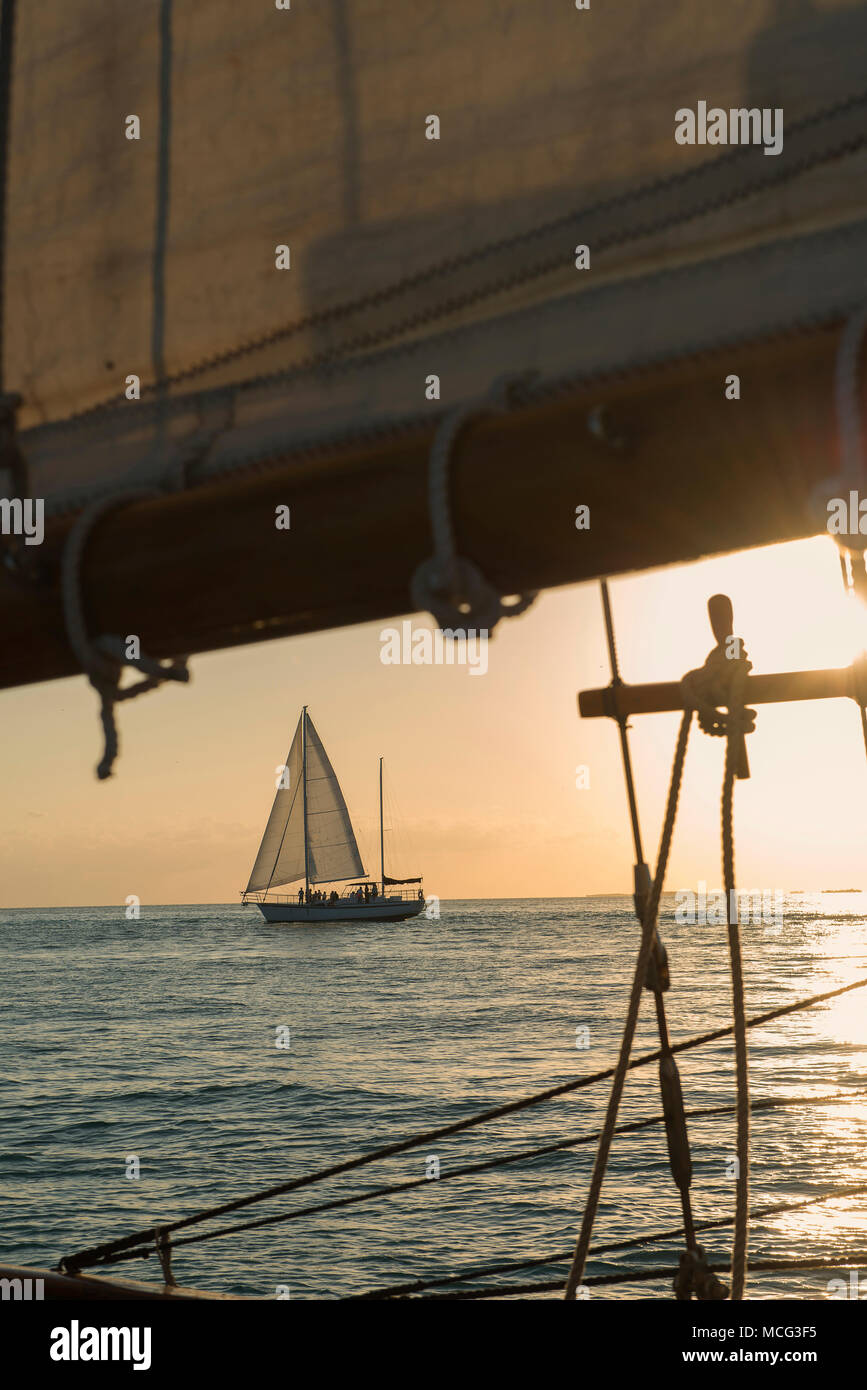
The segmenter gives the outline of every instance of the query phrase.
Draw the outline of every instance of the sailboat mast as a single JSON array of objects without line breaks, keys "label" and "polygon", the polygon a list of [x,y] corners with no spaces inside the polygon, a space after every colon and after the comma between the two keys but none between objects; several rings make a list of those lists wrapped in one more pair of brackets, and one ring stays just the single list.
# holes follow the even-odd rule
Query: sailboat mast
[{"label": "sailboat mast", "polygon": [[383,802],[383,758],[381,757],[379,761],[379,788],[380,810],[380,824],[381,878],[381,895],[385,897],[384,852]]},{"label": "sailboat mast", "polygon": [[302,768],[303,802],[304,857],[305,883],[305,902],[309,900],[309,860],[308,827],[307,769],[307,706],[302,709]]}]

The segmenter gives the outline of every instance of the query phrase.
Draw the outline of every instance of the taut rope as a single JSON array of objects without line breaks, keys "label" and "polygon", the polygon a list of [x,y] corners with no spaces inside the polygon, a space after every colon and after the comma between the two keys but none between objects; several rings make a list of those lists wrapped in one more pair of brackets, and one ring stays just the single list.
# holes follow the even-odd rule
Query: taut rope
[{"label": "taut rope", "polygon": [[[159,1231],[169,1234],[213,1218],[224,1215],[368,1165],[378,1161],[486,1123],[611,1078],[615,1069],[609,1068],[600,1072],[592,1073],[436,1128],[281,1183],[245,1197],[202,1210],[178,1220],[143,1229],[63,1258],[57,1267],[68,1274],[87,1267],[111,1264],[149,1254]],[[867,976],[849,984],[783,1005],[747,1020],[747,1028],[756,1027],[867,986]],[[733,1029],[729,1025],[671,1045],[671,1053],[676,1054],[731,1036]],[[200,1240],[206,1240],[263,1224],[258,1221],[211,1231],[173,1243],[174,1247]],[[661,1051],[655,1050],[629,1060],[627,1071],[660,1061]],[[268,1224],[292,1218],[294,1213],[281,1213],[278,1217],[264,1219]]]},{"label": "taut rope", "polygon": [[605,1121],[599,1144],[581,1228],[565,1292],[566,1300],[574,1300],[583,1275],[595,1217],[625,1081],[644,986],[652,949],[658,908],[672,840],[692,713],[690,708],[683,715],[676,745],[665,817],[661,838],[655,878],[643,922],[641,943],[635,969],[624,1031]]},{"label": "taut rope", "polygon": [[735,1224],[732,1260],[732,1301],[744,1299],[747,1262],[749,1183],[749,1124],[750,1114],[746,1012],[734,867],[733,794],[737,758],[743,735],[743,686],[747,672],[745,663],[739,661],[732,676],[732,694],[727,723],[726,752],[721,811],[722,827],[722,856],[731,972],[736,1072],[737,1124],[737,1162]]}]

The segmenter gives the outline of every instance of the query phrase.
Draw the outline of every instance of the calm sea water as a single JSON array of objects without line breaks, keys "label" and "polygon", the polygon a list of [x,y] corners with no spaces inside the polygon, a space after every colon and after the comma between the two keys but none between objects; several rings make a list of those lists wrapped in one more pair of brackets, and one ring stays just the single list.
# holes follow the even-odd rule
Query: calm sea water
[{"label": "calm sea water", "polygon": [[[3,989],[0,1046],[0,1259],[48,1266],[75,1249],[220,1202],[607,1065],[615,1059],[638,938],[628,898],[443,902],[441,920],[389,925],[267,926],[254,910],[230,906],[145,907],[136,923],[114,908],[0,912]],[[176,1252],[175,1276],[186,1285],[268,1298],[284,1283],[297,1298],[334,1297],[407,1280],[561,1251],[573,1242],[596,1146],[588,1145],[470,1178],[427,1182],[419,1189]],[[752,1204],[769,1204],[867,1180],[867,989],[750,1032],[753,1097],[848,1096],[846,1104],[793,1106],[754,1116]],[[859,894],[787,895],[783,926],[744,926],[749,1012],[756,1013],[867,975],[867,896]],[[430,1152],[445,1174],[457,1165],[594,1131],[608,1097],[605,1083],[254,1209],[239,1220],[423,1175]],[[616,1138],[595,1229],[596,1244],[678,1225],[679,1203],[668,1171],[663,1129]],[[673,983],[667,1002],[673,1041],[731,1021],[725,927],[676,925],[671,898],[659,921],[670,954]],[[754,1259],[867,1250],[866,1196],[756,1222],[750,1240]],[[731,1215],[734,1120],[726,1116],[691,1122],[696,1218]],[[731,1039],[685,1054],[680,1061],[687,1107],[729,1104],[734,1097]],[[752,1297],[826,1298],[829,1272],[752,1277]],[[588,1274],[676,1264],[675,1242],[592,1259]],[[660,1113],[653,1065],[628,1079],[622,1120]],[[671,1297],[667,1282],[615,1286],[604,1297]],[[653,1011],[645,994],[636,1050],[655,1047]],[[158,1266],[152,1260],[120,1266],[120,1274],[153,1280]],[[714,1256],[727,1255],[731,1236],[728,1229],[705,1238]],[[565,1270],[563,1265],[507,1278],[545,1280]],[[590,1049],[576,1049],[577,1027],[589,1027]],[[128,1156],[140,1159],[140,1179],[125,1176]],[[289,1028],[289,1050],[274,1046],[280,1026]]]}]

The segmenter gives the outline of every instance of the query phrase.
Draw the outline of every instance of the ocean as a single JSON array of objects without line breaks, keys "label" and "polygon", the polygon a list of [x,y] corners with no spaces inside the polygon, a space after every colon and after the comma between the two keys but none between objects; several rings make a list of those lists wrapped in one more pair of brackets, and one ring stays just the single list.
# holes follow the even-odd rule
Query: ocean
[{"label": "ocean", "polygon": [[[1,911],[0,918],[3,989],[0,1067],[0,1261],[52,1266],[63,1254],[225,1201],[614,1063],[639,936],[628,897],[615,897],[441,902],[441,919],[378,925],[268,926],[252,906],[142,906],[138,921],[118,907]],[[233,1223],[439,1172],[411,1191],[180,1249],[174,1255],[174,1275],[182,1285],[262,1298],[331,1298],[569,1250],[574,1241],[595,1152],[593,1143],[466,1178],[447,1179],[456,1166],[597,1131],[609,1091],[606,1082],[224,1219]],[[750,1031],[752,1098],[848,1097],[843,1104],[788,1105],[752,1117],[752,1206],[773,1204],[867,1181],[867,991],[854,993]],[[743,927],[748,1012],[753,1015],[867,975],[867,894],[785,894],[781,927],[761,922]],[[681,1206],[668,1169],[663,1127],[615,1138],[594,1231],[595,1246],[678,1226]],[[677,924],[668,894],[659,919],[673,978],[666,1000],[672,1042],[732,1022],[725,926]],[[760,1220],[751,1228],[751,1259],[792,1259],[867,1250],[867,1194]],[[734,1116],[690,1122],[696,1220],[733,1214]],[[679,1058],[687,1109],[734,1103],[733,1049],[728,1037]],[[749,1297],[825,1299],[837,1270],[752,1275]],[[678,1243],[670,1240],[590,1259],[586,1274],[649,1270],[677,1263]],[[620,1114],[623,1122],[660,1114],[656,1067],[630,1074]],[[593,1298],[671,1297],[670,1278],[594,1290]],[[657,1046],[652,999],[645,993],[634,1052]],[[566,1274],[563,1263],[499,1277],[498,1283],[546,1281]],[[703,1237],[714,1259],[730,1253],[731,1227]],[[157,1279],[154,1258],[116,1267],[125,1277]]]}]

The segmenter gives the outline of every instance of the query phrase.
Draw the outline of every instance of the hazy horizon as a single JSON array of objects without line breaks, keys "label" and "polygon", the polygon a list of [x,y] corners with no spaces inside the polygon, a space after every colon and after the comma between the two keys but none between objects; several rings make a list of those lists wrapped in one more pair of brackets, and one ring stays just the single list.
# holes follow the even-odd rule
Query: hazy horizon
[{"label": "hazy horizon", "polygon": [[[121,749],[112,779],[99,784],[93,772],[102,750],[96,695],[82,677],[5,691],[4,719],[13,732],[4,769],[6,816],[0,858],[4,907],[122,905],[134,893],[144,904],[233,903],[246,884],[302,704],[307,704],[345,793],[368,875],[379,877],[377,771],[380,754],[386,766],[386,872],[400,878],[422,873],[426,893],[453,900],[576,898],[631,892],[633,854],[616,728],[609,719],[581,720],[576,693],[610,681],[598,584],[547,591],[523,616],[503,622],[489,645],[485,675],[457,666],[382,664],[383,631],[401,618],[193,657],[189,687],[168,686],[117,709]],[[705,600],[719,590],[733,598],[735,623],[756,672],[847,665],[867,635],[854,629],[865,617],[844,594],[834,541],[825,537],[611,580],[621,674],[626,681],[673,680],[702,663],[712,644]],[[851,884],[863,859],[864,754],[857,707],[851,699],[759,706],[756,731],[748,739],[752,778],[735,784],[736,880],[746,890]],[[666,889],[721,881],[719,831],[723,743],[693,728]],[[666,714],[633,718],[630,733],[646,859],[653,865],[679,716]],[[576,786],[578,766],[588,769],[590,787]],[[413,627],[432,626],[427,615],[415,615]]]}]

